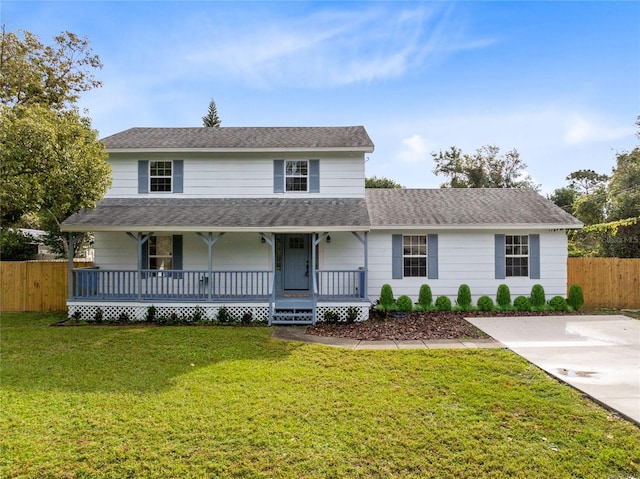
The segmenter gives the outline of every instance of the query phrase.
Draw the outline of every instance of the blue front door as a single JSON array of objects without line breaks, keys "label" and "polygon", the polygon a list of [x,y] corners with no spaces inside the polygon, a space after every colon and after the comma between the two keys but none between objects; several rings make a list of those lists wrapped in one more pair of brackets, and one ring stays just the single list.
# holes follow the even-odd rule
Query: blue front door
[{"label": "blue front door", "polygon": [[284,290],[309,290],[310,261],[309,248],[310,239],[308,234],[288,234],[284,236],[283,266],[284,280]]}]

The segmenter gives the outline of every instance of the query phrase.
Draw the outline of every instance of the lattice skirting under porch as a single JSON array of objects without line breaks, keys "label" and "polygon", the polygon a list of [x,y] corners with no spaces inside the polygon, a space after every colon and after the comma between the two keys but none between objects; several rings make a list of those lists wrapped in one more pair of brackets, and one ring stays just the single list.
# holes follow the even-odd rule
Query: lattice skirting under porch
[{"label": "lattice skirting under porch", "polygon": [[[174,314],[180,317],[193,317],[198,314],[202,319],[215,320],[218,316],[219,310],[224,307],[233,318],[241,318],[247,314],[251,314],[252,320],[268,322],[269,310],[268,304],[243,303],[206,305],[190,304],[180,304],[172,303],[168,304],[130,303],[123,302],[119,303],[73,302],[68,302],[68,316],[84,320],[93,320],[100,309],[102,313],[102,318],[116,320],[124,315],[131,321],[143,321],[147,318],[149,309],[152,305],[156,310],[155,317],[170,317]],[[316,309],[317,322],[322,322],[329,311],[337,314],[340,320],[346,320],[350,308],[356,308],[358,314],[356,321],[362,321],[369,318],[369,304],[319,303]]]},{"label": "lattice skirting under porch", "polygon": [[192,318],[197,315],[204,320],[213,320],[217,318],[220,309],[225,307],[230,316],[240,319],[246,314],[251,314],[253,321],[268,321],[269,305],[259,304],[235,304],[229,305],[219,304],[213,305],[179,304],[154,304],[116,303],[68,303],[68,315],[83,320],[91,320],[95,318],[96,312],[100,309],[105,320],[111,319],[116,320],[124,314],[130,321],[146,321],[151,305],[155,308],[155,316],[158,318],[175,316]]}]

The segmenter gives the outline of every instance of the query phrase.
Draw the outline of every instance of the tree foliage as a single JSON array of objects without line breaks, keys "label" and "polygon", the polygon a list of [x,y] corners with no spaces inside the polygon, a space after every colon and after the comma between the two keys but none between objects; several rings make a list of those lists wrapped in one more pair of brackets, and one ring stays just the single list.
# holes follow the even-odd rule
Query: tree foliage
[{"label": "tree foliage", "polygon": [[203,125],[205,127],[212,127],[217,128],[221,126],[221,121],[218,115],[217,110],[216,102],[212,99],[209,104],[208,111],[207,115],[202,117]]},{"label": "tree foliage", "polygon": [[98,57],[91,52],[88,40],[66,31],[55,37],[53,45],[45,45],[34,35],[26,31],[8,32],[3,28],[0,47],[0,207],[2,224],[6,226],[19,223],[23,215],[37,215],[50,236],[59,237],[59,225],[67,217],[83,208],[91,208],[104,196],[111,180],[104,145],[98,141],[97,132],[91,128],[91,120],[81,115],[75,105],[80,93],[101,85],[93,76],[93,71],[102,66]]},{"label": "tree foliage", "polygon": [[629,152],[616,153],[616,164],[610,176],[590,170],[579,170],[567,175],[568,186],[555,190],[549,198],[556,204],[566,209],[586,225],[582,231],[570,233],[570,255],[577,256],[640,257],[640,146]]},{"label": "tree foliage", "polygon": [[433,152],[432,156],[435,162],[433,173],[438,176],[443,176],[449,179],[440,187],[463,188],[529,188],[539,190],[539,185],[535,184],[526,171],[527,165],[521,160],[518,152],[514,149],[500,155],[500,148],[494,145],[485,145],[480,148],[472,155],[463,153],[461,149],[454,146],[445,151]]},{"label": "tree foliage", "polygon": [[365,179],[365,188],[381,188],[379,189],[388,188],[404,188],[402,185],[394,181],[394,180],[383,177],[379,178],[375,176]]},{"label": "tree foliage", "polygon": [[7,32],[3,26],[0,41],[0,92],[2,103],[8,106],[45,105],[56,110],[68,108],[78,100],[80,93],[101,86],[101,82],[94,78],[93,71],[102,67],[99,57],[92,52],[87,38],[78,36],[70,32],[63,32],[54,38],[54,45],[44,45],[37,36],[27,31]]}]

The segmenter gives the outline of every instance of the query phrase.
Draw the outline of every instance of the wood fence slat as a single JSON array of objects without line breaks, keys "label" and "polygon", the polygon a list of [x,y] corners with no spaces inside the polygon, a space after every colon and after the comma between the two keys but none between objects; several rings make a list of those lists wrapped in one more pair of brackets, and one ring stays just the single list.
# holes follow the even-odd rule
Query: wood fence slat
[{"label": "wood fence slat", "polygon": [[[42,261],[8,262],[2,261],[0,265],[0,312],[41,312],[66,311],[66,302],[68,291],[68,261]],[[88,261],[76,261],[74,266],[79,267],[92,265]]]}]

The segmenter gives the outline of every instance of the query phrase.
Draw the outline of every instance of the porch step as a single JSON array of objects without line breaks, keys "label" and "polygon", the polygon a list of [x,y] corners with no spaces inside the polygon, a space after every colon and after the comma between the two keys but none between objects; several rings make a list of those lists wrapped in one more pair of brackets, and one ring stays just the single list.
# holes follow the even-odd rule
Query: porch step
[{"label": "porch step", "polygon": [[296,325],[313,324],[313,309],[277,309],[273,312],[272,317],[271,324],[277,324],[281,325],[283,324]]}]

